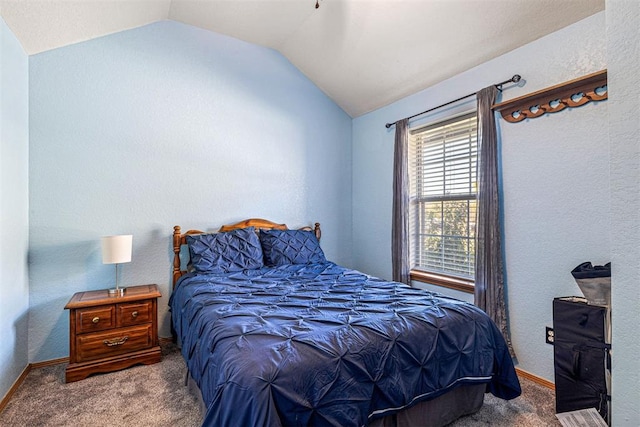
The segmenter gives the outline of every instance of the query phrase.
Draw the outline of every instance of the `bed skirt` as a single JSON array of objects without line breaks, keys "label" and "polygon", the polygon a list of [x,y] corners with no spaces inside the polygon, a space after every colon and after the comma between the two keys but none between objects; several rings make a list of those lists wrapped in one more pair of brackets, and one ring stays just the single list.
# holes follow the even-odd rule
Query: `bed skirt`
[{"label": "bed skirt", "polygon": [[[463,416],[472,414],[478,411],[483,404],[487,384],[469,384],[460,386],[434,399],[418,403],[397,413],[373,420],[368,426],[372,427],[442,427]],[[200,391],[196,383],[186,371],[186,385],[191,393],[197,398],[202,418],[207,410]]]},{"label": "bed skirt", "polygon": [[446,425],[463,416],[472,414],[478,411],[483,404],[486,388],[486,384],[470,384],[460,386],[434,399],[421,402],[396,414],[389,415],[372,421],[368,426],[375,427],[441,427]]}]

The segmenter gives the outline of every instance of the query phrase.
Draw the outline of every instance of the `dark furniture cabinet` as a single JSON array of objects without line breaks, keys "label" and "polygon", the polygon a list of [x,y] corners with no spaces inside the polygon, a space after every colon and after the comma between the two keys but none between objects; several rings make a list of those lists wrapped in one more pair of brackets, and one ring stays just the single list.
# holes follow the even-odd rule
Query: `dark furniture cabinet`
[{"label": "dark furniture cabinet", "polygon": [[558,413],[590,408],[596,408],[605,421],[609,422],[610,387],[610,313],[608,307],[587,304],[584,298],[574,297],[554,298],[553,305],[555,385],[556,391],[556,412]]}]

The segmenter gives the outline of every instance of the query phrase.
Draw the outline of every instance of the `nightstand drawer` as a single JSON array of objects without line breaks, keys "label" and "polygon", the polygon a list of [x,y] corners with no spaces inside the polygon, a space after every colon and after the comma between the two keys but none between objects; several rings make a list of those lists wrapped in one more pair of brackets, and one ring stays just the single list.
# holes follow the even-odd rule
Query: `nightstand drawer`
[{"label": "nightstand drawer", "polygon": [[97,359],[105,358],[151,347],[153,343],[152,334],[152,323],[143,325],[116,329],[108,331],[79,335],[76,336],[76,363]]},{"label": "nightstand drawer", "polygon": [[76,328],[78,333],[83,333],[103,330],[112,328],[116,326],[115,306],[111,305],[103,306],[80,309],[77,310],[76,319],[77,323]]},{"label": "nightstand drawer", "polygon": [[117,317],[119,326],[129,326],[151,322],[152,318],[152,311],[153,305],[151,300],[136,303],[118,304],[117,307]]}]

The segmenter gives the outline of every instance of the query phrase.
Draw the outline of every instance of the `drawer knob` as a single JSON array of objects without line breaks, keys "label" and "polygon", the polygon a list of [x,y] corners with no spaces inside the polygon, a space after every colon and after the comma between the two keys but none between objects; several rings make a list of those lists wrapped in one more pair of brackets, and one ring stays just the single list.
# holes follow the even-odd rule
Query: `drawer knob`
[{"label": "drawer knob", "polygon": [[96,324],[99,322],[100,318],[96,316],[96,318],[95,316],[92,320],[92,321],[95,325]]},{"label": "drawer knob", "polygon": [[121,338],[117,338],[110,340],[104,340],[103,343],[107,345],[109,347],[121,345],[125,343],[127,341],[128,337],[129,336],[125,336]]},{"label": "drawer knob", "polygon": [[132,317],[135,318],[138,316],[138,312],[137,311],[133,311],[135,312],[132,312]]}]

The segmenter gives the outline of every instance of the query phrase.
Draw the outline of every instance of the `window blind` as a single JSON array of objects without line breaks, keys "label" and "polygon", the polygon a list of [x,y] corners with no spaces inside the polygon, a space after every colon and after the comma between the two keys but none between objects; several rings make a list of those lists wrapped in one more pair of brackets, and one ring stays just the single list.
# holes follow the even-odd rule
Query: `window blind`
[{"label": "window blind", "polygon": [[412,261],[412,268],[473,279],[474,271],[475,241],[477,140],[477,121],[475,112],[432,125],[411,130],[409,135],[410,151],[409,167],[410,177],[410,211],[411,239],[410,254]]}]

